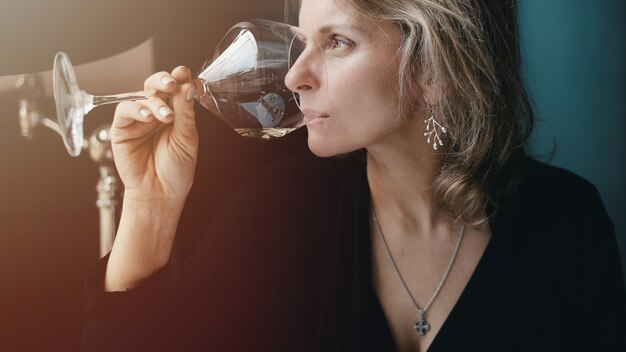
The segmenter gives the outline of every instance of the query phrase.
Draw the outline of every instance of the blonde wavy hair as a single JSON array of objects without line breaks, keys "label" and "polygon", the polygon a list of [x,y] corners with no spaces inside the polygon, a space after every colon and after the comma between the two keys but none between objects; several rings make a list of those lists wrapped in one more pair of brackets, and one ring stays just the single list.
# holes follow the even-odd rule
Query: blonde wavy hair
[{"label": "blonde wavy hair", "polygon": [[[452,218],[472,226],[484,225],[496,211],[498,199],[513,183],[503,181],[505,169],[513,169],[524,161],[524,147],[535,123],[530,102],[521,80],[517,17],[517,5],[515,0],[335,0],[338,5],[355,9],[365,20],[395,23],[402,29],[403,39],[398,52],[400,59],[397,93],[399,118],[405,120],[417,109],[429,107],[438,121],[448,129],[444,143],[438,150],[440,169],[434,180],[432,195],[437,207]],[[300,0],[287,0],[285,13],[288,21],[295,23]]]}]

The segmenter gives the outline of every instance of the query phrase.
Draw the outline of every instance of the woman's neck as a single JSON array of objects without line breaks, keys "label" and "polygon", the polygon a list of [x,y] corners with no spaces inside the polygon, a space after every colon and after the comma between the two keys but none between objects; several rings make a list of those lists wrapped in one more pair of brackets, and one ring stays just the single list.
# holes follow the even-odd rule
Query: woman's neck
[{"label": "woman's neck", "polygon": [[423,146],[378,146],[374,148],[368,148],[367,161],[367,173],[374,209],[379,218],[385,217],[387,221],[391,220],[398,224],[408,234],[426,234],[436,233],[435,229],[452,225],[449,219],[436,209],[432,197],[432,186],[438,165],[435,152],[427,149],[425,142]]}]

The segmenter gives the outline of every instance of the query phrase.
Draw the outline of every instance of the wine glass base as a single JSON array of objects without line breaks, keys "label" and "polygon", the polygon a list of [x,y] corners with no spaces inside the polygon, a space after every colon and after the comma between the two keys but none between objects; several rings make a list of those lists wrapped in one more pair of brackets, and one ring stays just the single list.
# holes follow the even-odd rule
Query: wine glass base
[{"label": "wine glass base", "polygon": [[53,83],[54,97],[56,105],[57,118],[62,137],[67,150],[70,155],[75,157],[79,155],[83,147],[84,142],[83,131],[83,117],[87,110],[90,99],[93,100],[91,96],[79,89],[77,85],[73,68],[68,56],[64,52],[60,52],[55,55],[53,73]]}]

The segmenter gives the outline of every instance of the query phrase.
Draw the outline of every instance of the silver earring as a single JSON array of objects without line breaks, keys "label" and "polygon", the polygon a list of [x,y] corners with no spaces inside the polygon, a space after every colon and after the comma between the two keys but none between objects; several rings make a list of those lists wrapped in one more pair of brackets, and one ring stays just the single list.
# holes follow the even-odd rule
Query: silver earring
[{"label": "silver earring", "polygon": [[440,136],[440,132],[443,134],[447,133],[446,128],[440,124],[435,120],[434,115],[432,109],[429,110],[430,117],[424,121],[425,125],[425,131],[424,136],[427,137],[427,143],[431,143],[432,139],[432,146],[435,151],[440,146],[444,145]]}]

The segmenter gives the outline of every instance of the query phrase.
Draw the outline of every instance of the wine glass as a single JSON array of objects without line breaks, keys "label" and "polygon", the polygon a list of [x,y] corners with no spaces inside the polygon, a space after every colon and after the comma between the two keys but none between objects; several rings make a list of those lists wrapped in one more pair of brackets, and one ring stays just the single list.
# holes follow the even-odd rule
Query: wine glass
[{"label": "wine glass", "polygon": [[[273,21],[256,19],[249,22],[241,22],[231,28],[219,43],[211,60],[206,62],[195,80],[196,90],[195,100],[223,120],[240,135],[266,139],[283,136],[304,125],[304,116],[300,110],[298,93],[288,90],[284,81],[288,71],[303,54],[307,51],[307,65],[322,75],[326,75],[323,51],[314,37],[293,26]],[[65,145],[70,155],[78,157],[83,147],[83,117],[96,106],[130,100],[148,99],[155,96],[156,90],[103,96],[94,96],[79,89],[71,63],[67,54],[60,52],[54,58],[53,87],[59,125]]]}]

